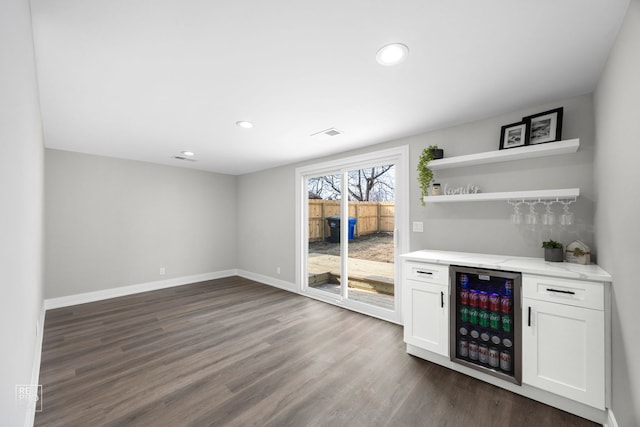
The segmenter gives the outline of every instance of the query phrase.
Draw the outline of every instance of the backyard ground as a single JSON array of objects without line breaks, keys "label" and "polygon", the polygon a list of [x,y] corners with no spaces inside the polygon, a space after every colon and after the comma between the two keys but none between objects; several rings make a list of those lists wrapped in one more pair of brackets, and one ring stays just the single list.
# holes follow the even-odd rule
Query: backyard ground
[{"label": "backyard ground", "polygon": [[[349,257],[366,260],[390,263],[394,263],[393,233],[378,233],[354,238],[348,245]],[[340,254],[340,244],[321,241],[309,243],[309,253],[325,254],[339,256]]]}]

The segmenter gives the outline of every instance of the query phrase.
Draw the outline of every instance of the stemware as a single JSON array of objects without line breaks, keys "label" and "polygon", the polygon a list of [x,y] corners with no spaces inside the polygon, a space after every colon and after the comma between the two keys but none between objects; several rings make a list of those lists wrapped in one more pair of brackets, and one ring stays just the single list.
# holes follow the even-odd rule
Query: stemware
[{"label": "stemware", "polygon": [[571,201],[565,201],[561,202],[563,205],[563,212],[560,216],[560,224],[564,226],[572,225],[574,222],[574,215],[569,209],[569,205],[573,202]]},{"label": "stemware", "polygon": [[553,226],[556,222],[556,217],[554,213],[552,212],[551,207],[553,202],[548,201],[550,202],[543,202],[546,207],[546,208],[545,212],[542,217],[542,221],[544,225]]},{"label": "stemware", "polygon": [[539,202],[528,202],[529,208],[529,212],[526,214],[525,219],[526,224],[532,226],[539,224],[539,215],[535,210],[535,205]]},{"label": "stemware", "polygon": [[512,224],[516,225],[520,225],[524,223],[524,215],[520,210],[520,205],[524,202],[514,202],[516,203],[512,203],[514,207],[514,211],[511,215],[511,220]]}]

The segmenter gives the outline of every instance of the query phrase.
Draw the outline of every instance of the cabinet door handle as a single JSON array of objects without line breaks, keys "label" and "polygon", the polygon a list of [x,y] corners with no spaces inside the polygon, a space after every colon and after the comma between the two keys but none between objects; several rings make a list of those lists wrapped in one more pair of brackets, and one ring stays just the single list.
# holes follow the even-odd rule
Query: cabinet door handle
[{"label": "cabinet door handle", "polygon": [[532,312],[531,307],[530,305],[528,308],[528,325],[530,328],[531,324],[531,316]]},{"label": "cabinet door handle", "polygon": [[444,306],[444,293],[445,292],[441,291],[441,308],[445,307]]},{"label": "cabinet door handle", "polygon": [[551,288],[550,288],[545,289],[549,292],[552,292],[566,294],[575,295],[575,291],[559,290]]},{"label": "cabinet door handle", "polygon": [[417,270],[416,272],[419,274],[433,275],[433,272],[432,272]]}]

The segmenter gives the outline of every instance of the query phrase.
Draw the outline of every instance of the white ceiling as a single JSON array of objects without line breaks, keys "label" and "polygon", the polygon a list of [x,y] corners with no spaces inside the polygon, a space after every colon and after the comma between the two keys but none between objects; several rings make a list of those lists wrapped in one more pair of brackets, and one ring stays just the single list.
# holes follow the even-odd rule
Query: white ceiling
[{"label": "white ceiling", "polygon": [[[629,0],[325,0],[321,1],[287,0],[31,0],[45,141],[46,147],[194,168],[230,174],[241,174],[382,142],[593,91],[626,10]],[[383,67],[374,60],[378,48],[391,42],[403,42],[411,50],[408,59],[395,67]],[[319,142],[309,135],[332,127],[345,133]],[[170,158],[184,150],[195,150],[197,162],[187,163]],[[235,126],[236,120],[251,120],[256,126],[249,130]]]}]

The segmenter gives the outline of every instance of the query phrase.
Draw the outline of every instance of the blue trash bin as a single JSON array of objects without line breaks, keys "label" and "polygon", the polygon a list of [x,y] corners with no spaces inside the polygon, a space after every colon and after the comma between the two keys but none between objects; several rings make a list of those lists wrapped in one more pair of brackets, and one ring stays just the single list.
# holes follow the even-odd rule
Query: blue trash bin
[{"label": "blue trash bin", "polygon": [[[331,216],[326,218],[330,229],[330,236],[326,239],[330,242],[335,243],[340,243],[340,229],[341,231],[340,222],[340,216]],[[355,227],[357,220],[356,218],[348,218],[348,240],[354,240],[354,235]]]},{"label": "blue trash bin", "polygon": [[354,231],[357,220],[356,218],[349,218],[348,221],[349,225],[348,234],[348,239],[351,240],[349,241],[354,240]]}]

